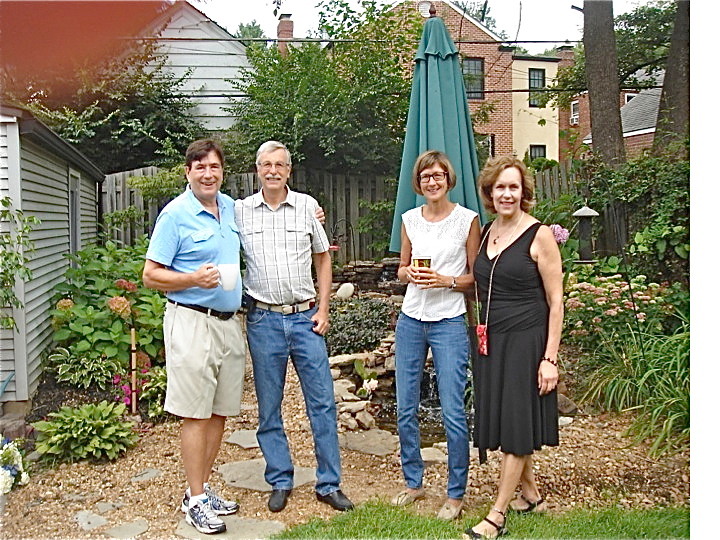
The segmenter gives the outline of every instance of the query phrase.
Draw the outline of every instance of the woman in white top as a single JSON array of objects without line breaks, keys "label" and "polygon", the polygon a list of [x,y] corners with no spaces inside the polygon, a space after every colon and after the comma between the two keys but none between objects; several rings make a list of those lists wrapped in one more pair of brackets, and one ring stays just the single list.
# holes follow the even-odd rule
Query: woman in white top
[{"label": "woman in white top", "polygon": [[426,204],[403,213],[401,259],[397,277],[408,286],[396,329],[396,375],[398,432],[401,446],[401,459],[406,488],[392,500],[392,505],[405,506],[425,496],[422,484],[423,470],[418,419],[421,380],[428,350],[432,349],[448,449],[448,499],[438,513],[438,518],[450,520],[460,516],[467,481],[469,458],[469,436],[464,406],[469,350],[469,343],[465,318],[466,307],[464,292],[472,290],[474,280],[471,271],[480,244],[480,233],[477,213],[450,201],[447,194],[456,184],[455,173],[447,155],[438,151],[427,151],[418,157],[413,172],[413,189],[426,198]]}]

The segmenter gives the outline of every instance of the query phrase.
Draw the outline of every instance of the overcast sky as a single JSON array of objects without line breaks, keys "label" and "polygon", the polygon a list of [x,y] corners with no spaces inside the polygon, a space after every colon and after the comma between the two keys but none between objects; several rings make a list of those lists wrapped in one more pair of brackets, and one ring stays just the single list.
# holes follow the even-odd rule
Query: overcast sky
[{"label": "overcast sky", "polygon": [[[510,39],[527,40],[580,40],[583,20],[581,12],[571,9],[571,5],[582,6],[583,0],[488,0],[489,15],[495,19],[498,30],[504,31]],[[231,32],[235,31],[240,23],[249,23],[254,20],[261,26],[268,37],[276,37],[277,20],[272,13],[274,5],[272,0],[255,0],[249,1],[229,0],[190,0],[190,2],[216,22]],[[309,33],[317,29],[318,0],[283,0],[281,12],[292,14],[296,37],[307,37]],[[646,4],[647,0],[613,0],[613,11],[615,16],[632,10],[638,5]],[[528,44],[521,44],[533,54],[541,53],[553,44]]]}]

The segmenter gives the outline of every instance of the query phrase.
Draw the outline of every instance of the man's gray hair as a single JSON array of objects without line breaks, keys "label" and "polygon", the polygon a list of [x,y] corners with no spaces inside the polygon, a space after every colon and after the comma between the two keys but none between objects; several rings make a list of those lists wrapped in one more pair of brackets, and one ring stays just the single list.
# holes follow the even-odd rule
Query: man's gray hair
[{"label": "man's gray hair", "polygon": [[256,165],[260,166],[260,156],[265,153],[269,153],[279,149],[285,150],[286,156],[286,161],[288,165],[292,165],[291,155],[289,150],[283,143],[276,141],[270,140],[262,144],[257,151],[256,156]]}]

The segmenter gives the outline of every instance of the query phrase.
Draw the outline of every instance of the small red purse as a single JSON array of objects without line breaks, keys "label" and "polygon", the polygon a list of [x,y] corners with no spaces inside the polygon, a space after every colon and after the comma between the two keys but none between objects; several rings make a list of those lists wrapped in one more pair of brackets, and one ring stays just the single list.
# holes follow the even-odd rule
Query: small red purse
[{"label": "small red purse", "polygon": [[478,342],[478,353],[481,355],[488,355],[488,345],[487,324],[476,324],[476,330]]}]

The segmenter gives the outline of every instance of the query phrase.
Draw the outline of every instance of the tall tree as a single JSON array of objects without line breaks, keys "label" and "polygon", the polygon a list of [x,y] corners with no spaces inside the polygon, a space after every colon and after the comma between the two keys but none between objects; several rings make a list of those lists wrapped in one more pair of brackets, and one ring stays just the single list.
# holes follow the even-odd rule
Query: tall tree
[{"label": "tall tree", "polygon": [[237,29],[234,33],[234,36],[238,38],[267,38],[262,28],[254,18],[250,23],[240,23]]},{"label": "tall tree", "polygon": [[612,1],[606,0],[585,0],[583,4],[584,24],[583,39],[586,55],[586,69],[592,130],[592,144],[594,153],[608,166],[615,167],[626,161],[619,105],[619,95],[620,91],[617,73],[617,56],[613,23]]},{"label": "tall tree", "polygon": [[656,132],[653,144],[653,153],[659,153],[671,146],[687,160],[687,147],[681,144],[672,144],[683,141],[689,134],[690,112],[690,4],[689,0],[677,0],[677,8],[665,75],[656,125]]},{"label": "tall tree", "polygon": [[111,59],[101,65],[75,74],[81,86],[69,97],[51,93],[39,92],[25,103],[43,121],[64,139],[74,145],[106,173],[132,169],[150,165],[170,165],[182,160],[184,148],[204,130],[190,113],[194,103],[182,90],[184,78],[176,78],[164,69],[165,57],[156,54],[156,44],[148,42],[143,44],[126,56]]},{"label": "tall tree", "polygon": [[233,110],[238,119],[226,145],[230,160],[241,168],[253,165],[255,148],[269,138],[283,141],[292,152],[294,164],[334,172],[378,174],[394,174],[400,162],[411,82],[409,70],[422,28],[420,15],[415,11],[399,14],[373,0],[365,0],[357,11],[343,0],[324,0],[321,4],[318,34],[330,40],[341,39],[326,47],[314,42],[289,48],[287,55],[281,55],[276,47],[247,49],[252,69],[240,71],[237,81],[238,90],[247,95]]}]

